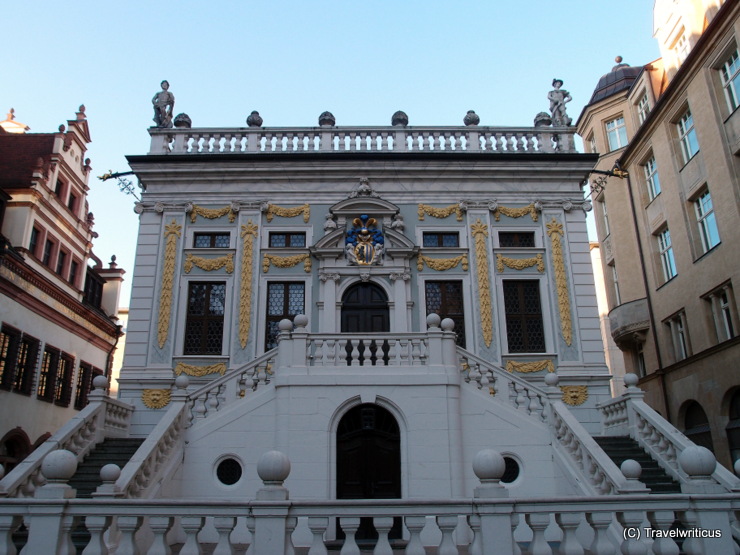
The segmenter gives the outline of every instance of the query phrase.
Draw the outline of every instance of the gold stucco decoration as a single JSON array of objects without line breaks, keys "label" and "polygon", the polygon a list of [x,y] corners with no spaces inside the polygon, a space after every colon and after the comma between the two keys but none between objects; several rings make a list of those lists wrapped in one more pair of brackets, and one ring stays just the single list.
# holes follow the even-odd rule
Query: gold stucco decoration
[{"label": "gold stucco decoration", "polygon": [[148,408],[153,409],[160,409],[169,404],[171,397],[171,393],[169,389],[143,389],[141,396],[143,404]]},{"label": "gold stucco decoration", "polygon": [[288,208],[271,204],[267,204],[266,215],[267,222],[271,222],[275,215],[286,218],[291,218],[303,214],[304,223],[308,223],[310,216],[310,207],[308,203],[300,206]]},{"label": "gold stucco decoration", "polygon": [[185,273],[190,273],[194,265],[195,266],[206,271],[213,271],[224,268],[226,272],[230,274],[234,272],[233,253],[221,257],[209,259],[193,255],[188,252],[184,265],[184,269]]},{"label": "gold stucco decoration", "polygon": [[159,348],[163,348],[169,332],[169,327],[173,290],[175,263],[177,252],[177,241],[181,234],[182,227],[173,219],[171,223],[165,226],[165,230],[164,235],[166,239],[160,296],[158,323],[158,342]]},{"label": "gold stucco decoration", "polygon": [[546,359],[546,360],[522,362],[519,362],[511,360],[507,360],[506,365],[506,370],[511,373],[515,372],[522,373],[528,373],[546,370],[549,372],[556,372],[552,360]]},{"label": "gold stucco decoration", "polygon": [[418,204],[418,217],[421,222],[425,219],[425,214],[440,219],[446,218],[455,212],[457,221],[463,221],[463,211],[459,204],[454,204],[441,208],[435,208],[426,204]]},{"label": "gold stucco decoration", "polygon": [[241,226],[241,237],[243,238],[241,279],[239,305],[239,338],[242,349],[246,348],[250,325],[252,293],[253,260],[254,246],[254,241],[258,236],[258,227],[250,219],[247,224]]},{"label": "gold stucco decoration", "polygon": [[572,341],[572,326],[569,295],[568,290],[565,264],[561,242],[561,236],[564,236],[563,226],[553,217],[550,223],[546,223],[547,233],[551,240],[555,278],[562,333],[564,340],[567,345],[571,345]]},{"label": "gold stucco decoration", "polygon": [[517,270],[522,270],[533,266],[537,267],[538,272],[543,273],[545,270],[543,256],[542,254],[538,254],[534,257],[522,259],[518,259],[505,257],[500,254],[496,254],[497,262],[497,269],[499,273],[504,273],[504,266]]},{"label": "gold stucco decoration", "polygon": [[489,271],[488,268],[488,251],[486,243],[486,239],[488,236],[488,226],[478,218],[476,222],[471,225],[471,231],[475,241],[476,260],[480,317],[483,335],[486,346],[490,347],[493,335],[492,320],[492,312]]},{"label": "gold stucco decoration", "polygon": [[195,223],[197,216],[200,216],[207,219],[217,219],[229,214],[229,222],[233,223],[236,218],[236,213],[230,205],[220,209],[209,209],[194,204],[190,215],[191,223]]},{"label": "gold stucco decoration", "polygon": [[425,264],[434,271],[445,271],[456,267],[461,263],[463,271],[468,271],[468,259],[466,254],[463,254],[457,257],[449,258],[439,258],[435,259],[419,254],[417,258],[417,267],[418,271],[422,271]]},{"label": "gold stucco decoration", "polygon": [[538,214],[534,202],[524,207],[517,208],[513,208],[502,206],[498,206],[493,210],[493,214],[496,221],[500,221],[500,215],[502,214],[508,217],[515,218],[520,218],[529,214],[533,222],[538,222]]},{"label": "gold stucco decoration", "polygon": [[562,399],[564,403],[573,406],[578,406],[584,403],[588,398],[588,391],[586,385],[581,385],[577,386],[560,386],[561,391],[563,392]]},{"label": "gold stucco decoration", "polygon": [[279,268],[289,268],[295,266],[301,262],[304,262],[304,270],[306,273],[310,273],[312,268],[311,258],[309,253],[295,255],[293,256],[282,257],[265,253],[263,257],[262,265],[263,273],[268,273],[271,264]]},{"label": "gold stucco decoration", "polygon": [[185,374],[191,376],[200,377],[216,373],[223,375],[226,371],[227,368],[226,363],[219,363],[203,366],[192,365],[180,362],[175,366],[174,371],[175,375]]}]

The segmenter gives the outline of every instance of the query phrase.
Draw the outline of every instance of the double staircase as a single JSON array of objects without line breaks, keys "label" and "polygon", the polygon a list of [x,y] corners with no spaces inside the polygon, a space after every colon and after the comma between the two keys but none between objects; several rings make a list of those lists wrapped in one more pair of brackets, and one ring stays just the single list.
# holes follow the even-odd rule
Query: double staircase
[{"label": "double staircase", "polygon": [[615,464],[619,466],[628,458],[636,461],[642,466],[642,472],[639,479],[650,489],[652,494],[662,494],[681,493],[680,484],[667,474],[664,469],[645,452],[635,440],[630,437],[597,436],[593,438]]},{"label": "double staircase", "polygon": [[70,486],[76,490],[78,498],[91,498],[93,493],[102,483],[100,476],[100,469],[107,464],[115,464],[123,468],[143,442],[145,438],[106,438],[103,442],[99,443],[95,447],[78,466],[76,473],[68,482]]}]

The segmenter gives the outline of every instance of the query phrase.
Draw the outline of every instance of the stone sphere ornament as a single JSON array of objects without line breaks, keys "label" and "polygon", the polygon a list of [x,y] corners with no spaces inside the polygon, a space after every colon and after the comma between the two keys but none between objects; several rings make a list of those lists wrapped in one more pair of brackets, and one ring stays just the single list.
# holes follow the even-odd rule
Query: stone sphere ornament
[{"label": "stone sphere ornament", "polygon": [[549,113],[544,112],[540,112],[535,116],[534,121],[534,127],[551,126],[552,124],[552,119]]},{"label": "stone sphere ornament", "polygon": [[448,331],[446,332],[453,331],[453,330],[455,326],[454,320],[450,318],[446,318],[441,321],[441,327],[443,331]]},{"label": "stone sphere ornament", "polygon": [[475,474],[481,482],[500,481],[504,474],[506,466],[504,458],[500,453],[492,449],[486,449],[478,452],[475,456],[473,462],[473,470]]},{"label": "stone sphere ornament", "polygon": [[708,480],[716,468],[717,464],[715,456],[709,449],[696,445],[685,448],[678,457],[678,462],[681,468],[689,477]]},{"label": "stone sphere ornament", "polygon": [[78,464],[76,455],[68,450],[57,450],[47,454],[41,465],[41,473],[50,481],[67,481],[75,474]]},{"label": "stone sphere ornament", "polygon": [[629,373],[625,374],[623,379],[625,386],[629,388],[636,387],[639,380],[638,376],[636,374],[632,373]]},{"label": "stone sphere ornament", "polygon": [[291,320],[287,319],[282,319],[278,324],[278,329],[282,332],[291,332],[293,329],[293,323]]},{"label": "stone sphere ornament", "polygon": [[103,466],[100,471],[100,477],[103,482],[114,482],[120,477],[121,473],[121,469],[118,465],[110,463]]},{"label": "stone sphere ornament", "polygon": [[629,480],[638,480],[642,472],[642,468],[639,462],[635,460],[631,459],[625,459],[620,466],[620,469],[623,475]]},{"label": "stone sphere ornament", "polygon": [[428,327],[431,328],[439,328],[441,321],[441,320],[440,316],[435,313],[432,313],[427,316],[426,321]]},{"label": "stone sphere ornament", "polygon": [[294,324],[296,328],[298,328],[305,329],[308,323],[308,317],[303,314],[299,314],[294,317]]},{"label": "stone sphere ornament", "polygon": [[556,373],[552,372],[554,373],[549,373],[545,375],[544,380],[546,385],[550,387],[557,387],[557,386],[559,382],[559,377]]},{"label": "stone sphere ornament", "polygon": [[289,458],[283,453],[277,450],[273,450],[265,453],[261,456],[257,464],[257,471],[258,475],[265,485],[282,485],[290,474],[291,466]]},{"label": "stone sphere ornament", "polygon": [[473,110],[469,110],[464,117],[463,122],[465,126],[477,126],[480,122],[480,117]]},{"label": "stone sphere ornament", "polygon": [[393,114],[391,122],[391,126],[408,126],[409,120],[407,114],[400,110]]},{"label": "stone sphere ornament", "polygon": [[336,121],[335,117],[330,111],[325,111],[319,116],[318,120],[319,126],[336,126]]},{"label": "stone sphere ornament", "polygon": [[252,111],[250,115],[247,117],[246,122],[249,127],[261,127],[263,123],[263,118],[260,116],[258,111]]}]

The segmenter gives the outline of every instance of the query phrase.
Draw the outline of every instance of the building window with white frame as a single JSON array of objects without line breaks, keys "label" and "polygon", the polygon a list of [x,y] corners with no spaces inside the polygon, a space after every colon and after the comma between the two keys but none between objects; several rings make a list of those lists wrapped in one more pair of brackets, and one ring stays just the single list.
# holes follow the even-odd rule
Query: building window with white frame
[{"label": "building window with white frame", "polygon": [[688,55],[690,50],[690,44],[686,36],[684,28],[682,28],[679,36],[674,45],[672,49],[675,53],[678,64],[683,63]]},{"label": "building window with white frame", "polygon": [[680,118],[676,124],[683,157],[684,164],[689,162],[699,150],[699,146],[694,125],[693,118],[691,111],[687,109]]},{"label": "building window with white frame", "polygon": [[665,322],[669,327],[674,350],[675,361],[683,360],[691,355],[689,338],[685,312],[681,311]]},{"label": "building window with white frame", "polygon": [[667,227],[658,233],[657,237],[659,252],[663,273],[664,280],[667,282],[677,275],[676,267],[669,229]]},{"label": "building window with white frame", "polygon": [[644,353],[644,342],[638,341],[635,348],[635,363],[637,374],[639,378],[645,377],[647,373],[645,360]]},{"label": "building window with white frame", "polygon": [[704,254],[720,243],[720,239],[711,197],[709,191],[705,190],[694,202],[694,207]]},{"label": "building window with white frame", "polygon": [[641,125],[647,118],[647,117],[650,112],[650,108],[649,101],[647,93],[644,93],[638,102],[637,106],[638,118]]},{"label": "building window with white frame", "polygon": [[661,188],[658,174],[656,161],[654,156],[651,156],[646,162],[643,168],[645,175],[648,193],[651,201],[659,194],[661,193]]},{"label": "building window with white frame", "polygon": [[740,104],[739,92],[740,84],[740,59],[737,48],[724,63],[720,69],[721,78],[729,108],[732,113]]},{"label": "building window with white frame", "polygon": [[615,302],[615,306],[621,305],[621,296],[619,286],[619,280],[616,265],[613,260],[609,265],[611,269],[613,286],[614,286]]},{"label": "building window with white frame", "polygon": [[590,152],[593,153],[598,153],[596,142],[594,134],[593,135],[592,133],[588,139],[588,143],[590,146]]},{"label": "building window with white frame", "polygon": [[607,206],[605,201],[601,201],[601,207],[603,216],[603,220],[604,230],[605,237],[608,237],[610,234],[609,220],[607,210]]},{"label": "building window with white frame", "polygon": [[606,123],[606,129],[608,140],[609,150],[613,151],[626,146],[627,144],[627,135],[624,117],[621,116]]},{"label": "building window with white frame", "polygon": [[737,317],[731,285],[728,283],[702,297],[708,302],[714,324],[718,342],[723,342],[736,336],[737,324]]}]

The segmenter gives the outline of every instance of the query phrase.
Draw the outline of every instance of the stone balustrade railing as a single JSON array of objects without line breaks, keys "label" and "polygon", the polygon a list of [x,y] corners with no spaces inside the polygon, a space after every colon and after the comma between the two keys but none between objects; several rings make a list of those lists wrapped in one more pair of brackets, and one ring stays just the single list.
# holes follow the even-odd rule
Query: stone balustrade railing
[{"label": "stone balustrade railing", "polygon": [[547,127],[530,128],[524,127],[389,127],[374,127],[242,128],[150,128],[151,142],[150,155],[167,154],[253,154],[276,153],[361,152],[428,152],[439,153],[462,152],[497,153],[576,153],[574,141],[575,127]]},{"label": "stone balustrade railing", "polygon": [[427,334],[418,333],[378,334],[310,334],[308,344],[308,352],[309,366],[360,366],[364,365],[393,366],[423,366],[427,364],[428,343]]},{"label": "stone balustrade railing", "polygon": [[107,378],[99,375],[94,383],[96,388],[89,395],[89,404],[61,427],[55,434],[36,449],[0,481],[0,497],[31,497],[36,489],[47,481],[41,470],[42,461],[49,453],[61,449],[74,453],[78,461],[82,461],[95,445],[107,437],[127,437],[130,419],[134,408],[126,403],[107,397],[106,390],[108,385]]}]

